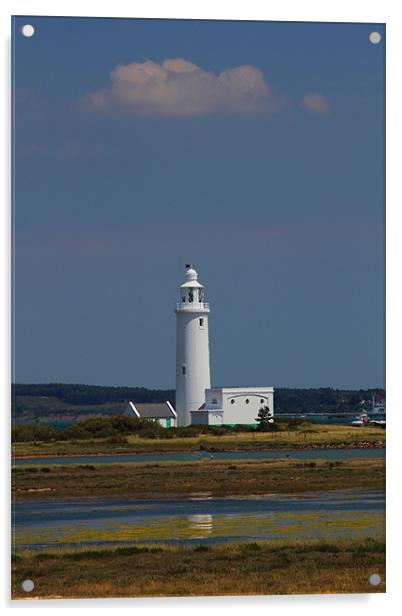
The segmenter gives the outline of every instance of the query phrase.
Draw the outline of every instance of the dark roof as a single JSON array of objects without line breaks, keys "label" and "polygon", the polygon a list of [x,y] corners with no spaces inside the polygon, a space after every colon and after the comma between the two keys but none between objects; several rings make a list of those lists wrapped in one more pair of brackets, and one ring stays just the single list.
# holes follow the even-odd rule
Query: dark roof
[{"label": "dark roof", "polygon": [[163,418],[174,418],[175,415],[167,403],[137,403],[135,402],[133,403],[139,414],[141,418],[148,418],[152,419]]}]

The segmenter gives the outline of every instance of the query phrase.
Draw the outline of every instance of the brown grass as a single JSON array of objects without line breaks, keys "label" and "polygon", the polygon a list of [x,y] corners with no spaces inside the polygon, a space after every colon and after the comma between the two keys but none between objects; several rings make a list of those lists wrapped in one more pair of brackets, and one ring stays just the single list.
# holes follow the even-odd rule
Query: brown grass
[{"label": "brown grass", "polygon": [[[148,547],[84,551],[50,550],[44,553],[24,553],[15,557],[13,565],[12,598],[27,598],[19,586],[25,578],[33,579],[35,586],[34,594],[36,598],[122,597],[204,595],[347,593],[385,592],[385,548],[382,540],[365,539],[356,541],[279,543],[264,541],[239,544],[216,544],[206,549],[190,547]],[[381,575],[381,585],[371,586],[368,580],[372,572]]]},{"label": "brown grass", "polygon": [[244,494],[293,493],[317,490],[344,489],[349,487],[385,489],[385,462],[383,458],[334,461],[317,461],[277,459],[254,461],[219,461],[207,460],[192,462],[180,462],[77,465],[38,467],[15,467],[12,474],[13,497],[17,500],[50,499],[85,496],[121,497],[141,498],[156,494],[160,495],[187,494],[194,492],[210,492],[213,496]]},{"label": "brown grass", "polygon": [[248,450],[305,448],[326,447],[336,447],[385,446],[385,430],[373,427],[357,427],[342,425],[328,425],[312,424],[308,426],[300,426],[293,429],[270,433],[246,432],[220,436],[204,435],[193,437],[186,437],[163,439],[142,438],[137,435],[131,435],[123,438],[123,443],[116,443],[103,439],[95,439],[84,441],[69,441],[14,443],[12,448],[14,456],[79,455],[123,454],[160,452],[197,451],[204,449],[212,451],[244,451]]}]

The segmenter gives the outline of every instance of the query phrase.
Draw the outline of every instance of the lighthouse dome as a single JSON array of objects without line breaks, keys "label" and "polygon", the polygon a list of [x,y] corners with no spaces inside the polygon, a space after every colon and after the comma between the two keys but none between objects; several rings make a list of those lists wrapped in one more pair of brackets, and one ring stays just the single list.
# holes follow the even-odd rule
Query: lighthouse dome
[{"label": "lighthouse dome", "polygon": [[195,281],[198,279],[198,275],[197,271],[192,267],[194,266],[191,266],[187,268],[186,273],[186,281]]},{"label": "lighthouse dome", "polygon": [[198,282],[198,274],[193,265],[191,264],[187,264],[186,267],[185,281],[181,286],[182,290],[184,288],[203,288],[203,285]]}]

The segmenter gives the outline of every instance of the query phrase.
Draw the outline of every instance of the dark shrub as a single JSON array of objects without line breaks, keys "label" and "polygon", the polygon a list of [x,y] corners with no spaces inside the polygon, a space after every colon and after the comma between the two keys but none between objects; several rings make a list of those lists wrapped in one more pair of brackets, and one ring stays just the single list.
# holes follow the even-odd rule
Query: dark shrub
[{"label": "dark shrub", "polygon": [[58,439],[63,434],[63,430],[42,424],[15,424],[12,429],[12,435],[11,433],[12,442],[49,441]]},{"label": "dark shrub", "polygon": [[204,552],[209,551],[209,547],[205,545],[199,545],[195,547],[193,551],[196,552]]},{"label": "dark shrub", "polygon": [[252,542],[250,543],[246,543],[244,546],[245,549],[252,551],[257,551],[261,549],[261,547],[258,543]]}]

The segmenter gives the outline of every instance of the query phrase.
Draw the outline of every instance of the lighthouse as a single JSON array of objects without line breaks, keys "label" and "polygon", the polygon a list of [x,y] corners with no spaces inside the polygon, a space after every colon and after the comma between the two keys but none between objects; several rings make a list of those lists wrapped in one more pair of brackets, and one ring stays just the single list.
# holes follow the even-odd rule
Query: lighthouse
[{"label": "lighthouse", "polygon": [[184,284],[180,284],[180,295],[176,310],[176,405],[177,421],[179,426],[191,425],[191,412],[199,409],[205,402],[205,390],[210,388],[209,338],[208,327],[209,304],[204,301],[204,287],[198,280],[198,273],[191,264],[187,264]]}]

